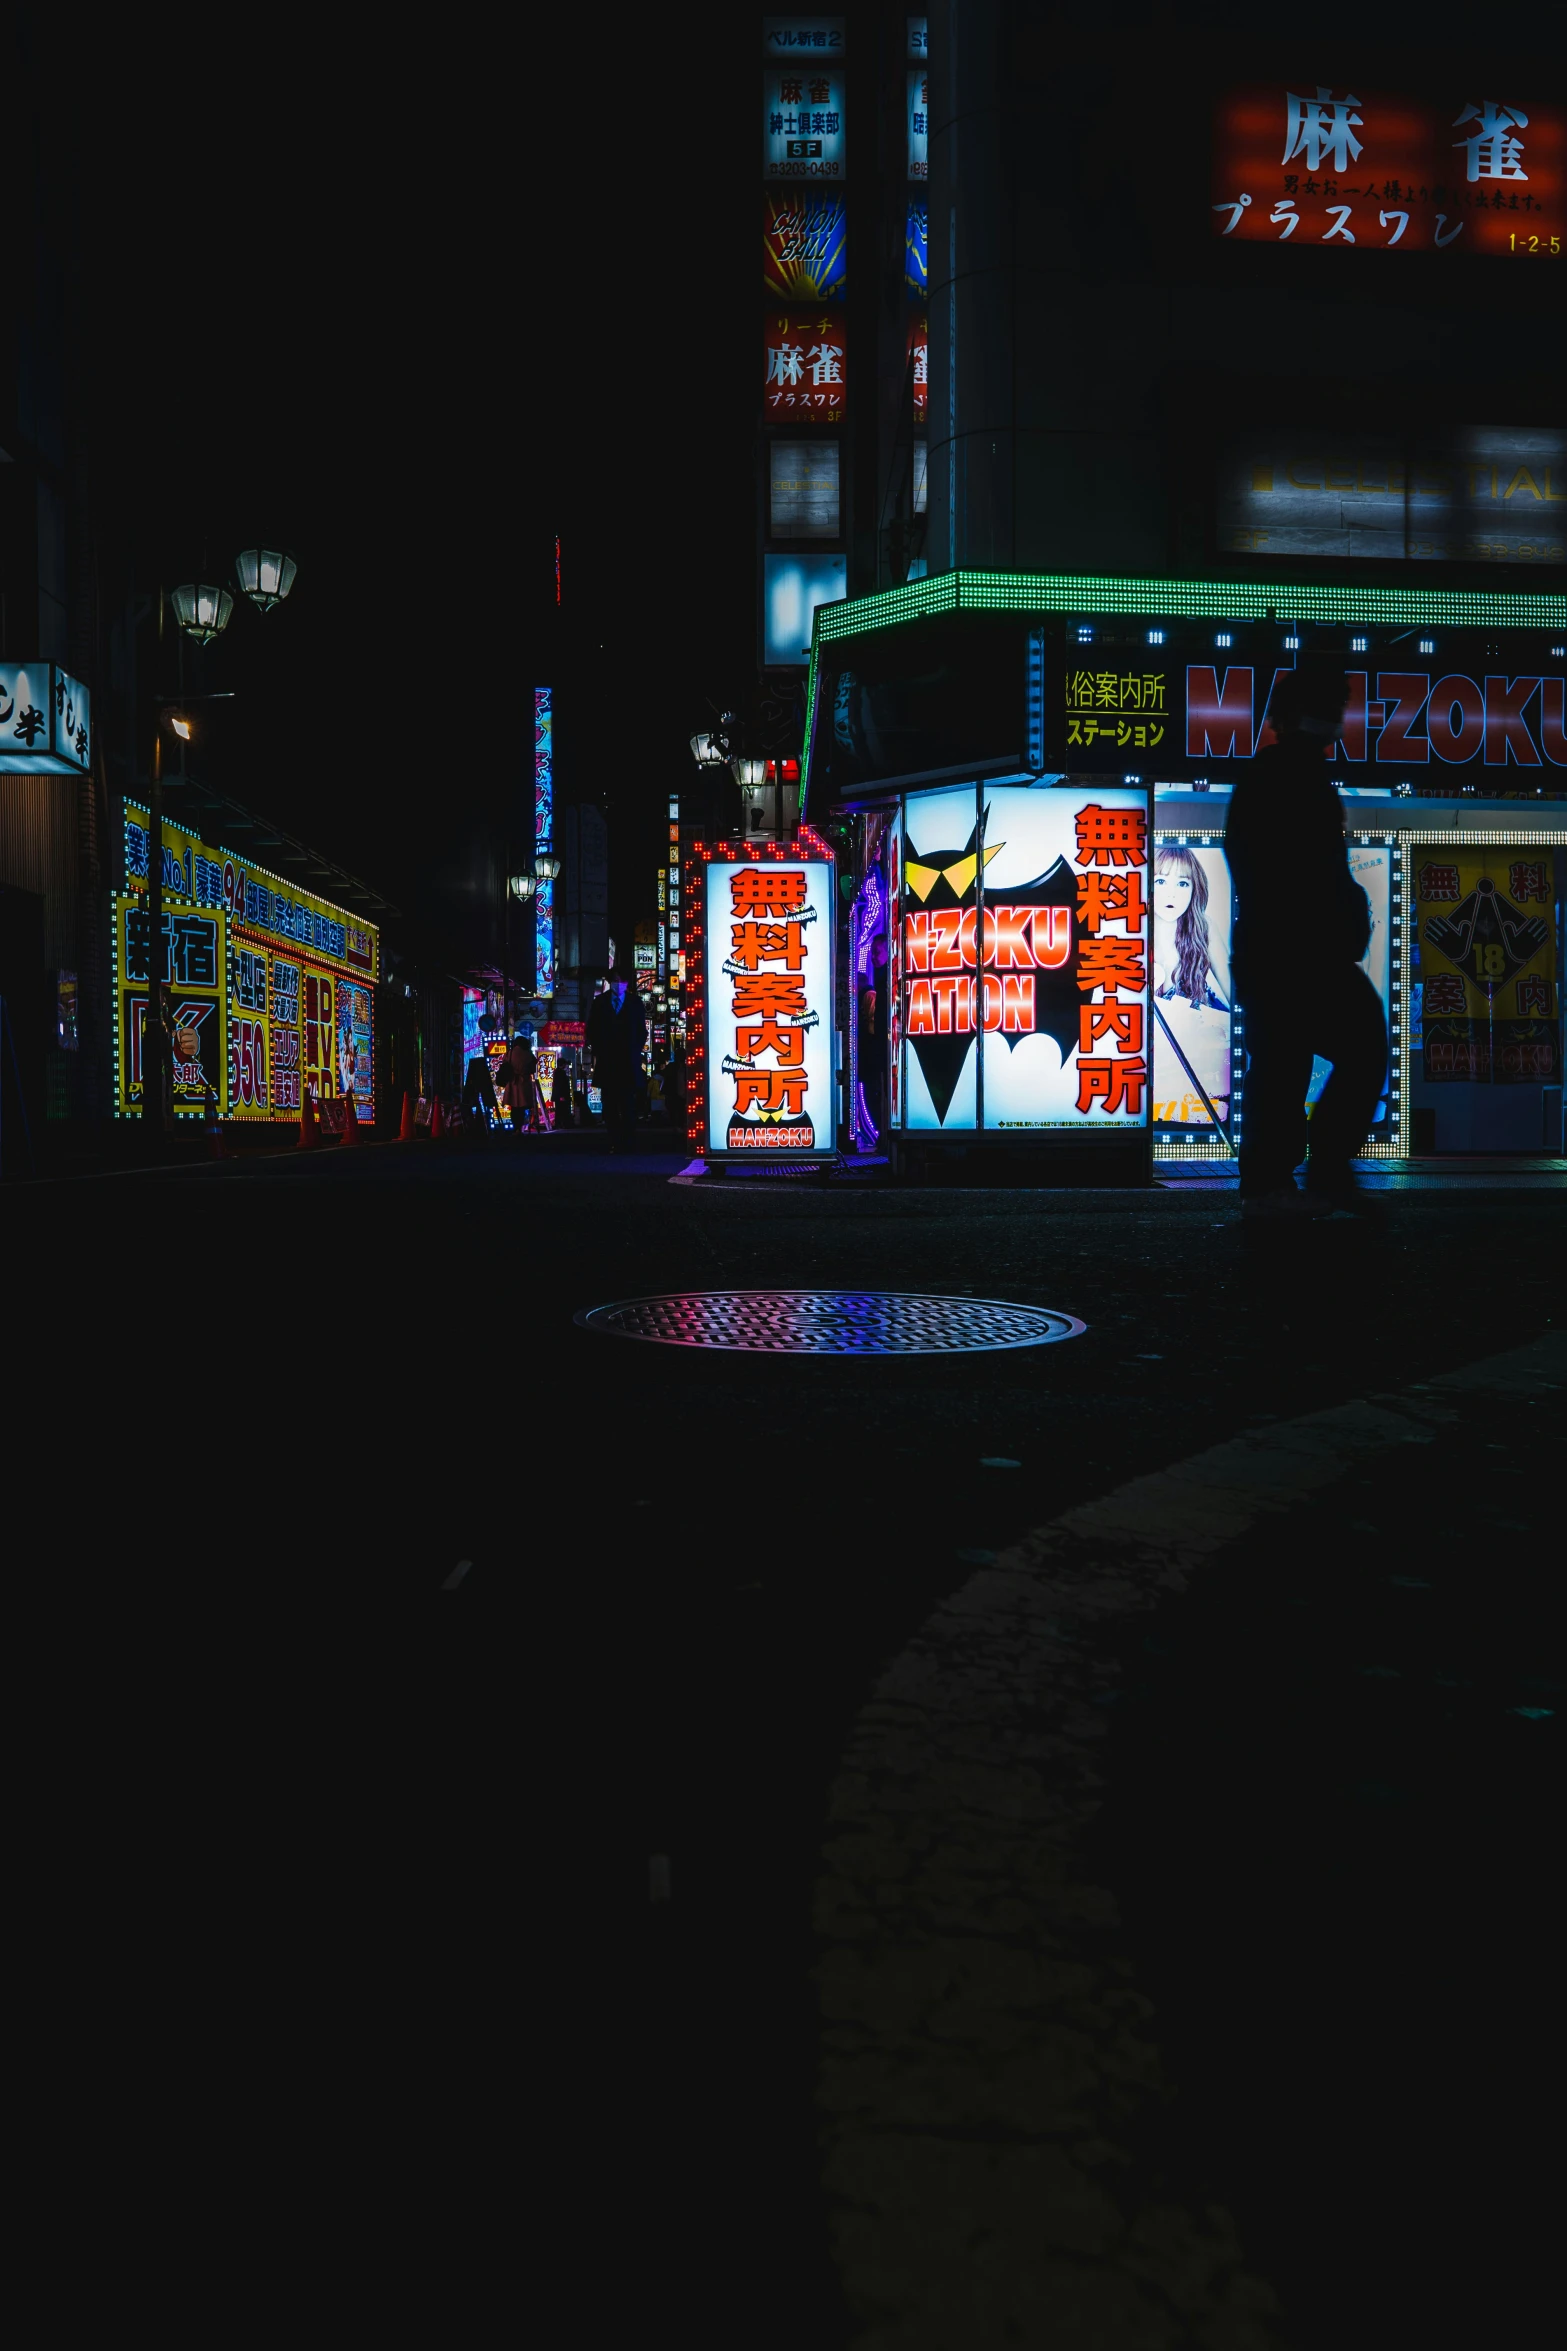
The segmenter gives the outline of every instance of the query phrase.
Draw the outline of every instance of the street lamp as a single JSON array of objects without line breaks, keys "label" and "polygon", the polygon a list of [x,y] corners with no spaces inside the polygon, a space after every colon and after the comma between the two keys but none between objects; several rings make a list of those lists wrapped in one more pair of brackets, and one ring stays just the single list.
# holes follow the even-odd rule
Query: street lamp
[{"label": "street lamp", "polygon": [[535,856],[534,865],[535,875],[539,881],[552,881],[558,877],[561,870],[561,860],[547,844],[542,851]]},{"label": "street lamp", "polygon": [[533,874],[519,873],[510,877],[510,889],[513,896],[522,903],[526,903],[533,898],[536,888],[536,880]]},{"label": "street lamp", "polygon": [[204,646],[215,640],[226,627],[233,610],[233,597],[224,587],[206,583],[187,583],[170,592],[178,625],[198,644]]},{"label": "street lamp", "polygon": [[270,612],[288,597],[296,575],[297,565],[291,557],[280,551],[257,547],[242,551],[235,559],[236,577],[241,590],[262,613]]}]

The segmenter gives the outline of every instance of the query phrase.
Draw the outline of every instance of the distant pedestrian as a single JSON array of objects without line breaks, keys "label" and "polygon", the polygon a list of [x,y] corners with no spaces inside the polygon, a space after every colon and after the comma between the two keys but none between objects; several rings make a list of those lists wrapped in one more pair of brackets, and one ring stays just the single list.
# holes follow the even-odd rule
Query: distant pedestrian
[{"label": "distant pedestrian", "polygon": [[[1260,751],[1233,789],[1224,842],[1235,894],[1233,977],[1248,1057],[1239,1159],[1243,1213],[1255,1216],[1322,1214],[1358,1199],[1352,1163],[1366,1139],[1387,1074],[1387,1035],[1381,1000],[1361,964],[1372,935],[1369,900],[1350,872],[1342,802],[1329,776],[1327,753],[1339,738],[1348,697],[1344,671],[1311,663],[1278,678],[1268,713],[1277,741]],[[1317,1055],[1333,1065],[1308,1121],[1305,1101]],[[1307,1161],[1305,1195],[1296,1190],[1293,1172]]]},{"label": "distant pedestrian", "polygon": [[500,1066],[497,1076],[511,1119],[513,1134],[519,1134],[533,1121],[537,1057],[531,1041],[519,1035],[513,1041],[508,1054]]},{"label": "distant pedestrian", "polygon": [[600,1088],[612,1155],[628,1155],[634,1148],[637,1113],[643,1084],[642,1055],[646,1038],[646,1016],[632,974],[619,965],[611,974],[608,987],[591,1004],[587,1025],[596,1081]]},{"label": "distant pedestrian", "polygon": [[573,1093],[567,1052],[563,1049],[557,1056],[551,1082],[550,1099],[553,1125],[556,1131],[573,1124]]},{"label": "distant pedestrian", "polygon": [[487,1055],[480,1054],[472,1057],[468,1064],[462,1094],[462,1104],[465,1124],[471,1132],[489,1133],[498,1116],[498,1107]]}]

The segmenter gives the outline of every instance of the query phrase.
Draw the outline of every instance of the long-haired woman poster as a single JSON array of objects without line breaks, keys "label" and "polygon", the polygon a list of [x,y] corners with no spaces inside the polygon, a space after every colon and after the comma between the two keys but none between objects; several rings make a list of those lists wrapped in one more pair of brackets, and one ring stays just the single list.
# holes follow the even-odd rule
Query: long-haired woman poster
[{"label": "long-haired woman poster", "polygon": [[1195,1087],[1156,1017],[1152,1022],[1153,1123],[1162,1126],[1209,1127],[1213,1123],[1201,1095],[1205,1092],[1222,1122],[1229,1118],[1231,1039],[1229,952],[1230,890],[1228,870],[1222,851],[1166,843],[1156,848],[1150,885],[1153,920],[1153,1000],[1202,1089]]}]

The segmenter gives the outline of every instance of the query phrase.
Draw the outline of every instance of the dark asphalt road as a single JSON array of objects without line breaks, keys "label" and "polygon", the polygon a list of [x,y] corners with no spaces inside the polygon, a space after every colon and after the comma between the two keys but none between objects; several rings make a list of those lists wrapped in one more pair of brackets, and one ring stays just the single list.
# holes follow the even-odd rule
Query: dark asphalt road
[{"label": "dark asphalt road", "polygon": [[[975,1564],[1068,1508],[1240,1433],[1445,1372],[1563,1325],[1562,1189],[1405,1192],[1377,1224],[1248,1231],[1214,1193],[868,1192],[670,1184],[677,1161],[423,1145],[16,1189],[6,1200],[28,1379],[12,1410],[18,1461],[53,1505],[25,1515],[58,1614],[96,1648],[109,1624],[227,1658],[252,1707],[264,1656],[283,1725],[320,1707],[319,1653],[360,1653],[341,1708],[375,1719],[390,1788],[413,1783],[397,1957],[429,1991],[443,2053],[436,2193],[457,2195],[476,2274],[531,2242],[596,2273],[604,2307],[689,2343],[923,2342],[846,2315],[815,2184],[811,1898],[828,1784],[875,1677]],[[1559,1571],[1563,1395],[1528,1411],[1476,1405],[1418,1467],[1391,1455],[1206,1567],[1189,1592],[1105,1639],[1120,1676],[1097,1840],[1178,2090],[1158,2161],[1209,2183],[1283,2307],[1270,2341],[1335,2350],[1425,2337],[1460,2302],[1495,2340],[1532,2325],[1545,2277],[1539,2174],[1520,2153],[1549,2102],[1543,1950],[1551,1871],[1544,1756],[1555,1753],[1563,1660],[1548,1594]],[[1089,1325],[1081,1340],[1020,1353],[868,1362],[747,1359],[604,1340],[573,1325],[580,1307],[653,1291],[767,1283],[966,1292],[1062,1307]],[[388,1665],[387,1598],[437,1590],[462,1558],[473,1562],[420,1658]],[[351,1769],[369,1843],[383,1790],[361,1752]],[[165,1523],[153,1542],[133,1501],[156,1481]],[[648,1901],[651,1855],[668,1855],[672,1900]],[[147,1395],[156,1394],[159,1468],[146,1467]],[[155,1265],[160,1303],[149,1334],[141,1276]]]}]

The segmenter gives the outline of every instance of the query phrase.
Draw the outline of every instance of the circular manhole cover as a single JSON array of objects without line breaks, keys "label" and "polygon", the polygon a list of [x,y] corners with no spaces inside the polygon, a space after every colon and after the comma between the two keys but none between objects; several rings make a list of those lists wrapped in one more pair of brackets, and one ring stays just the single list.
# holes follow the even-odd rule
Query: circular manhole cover
[{"label": "circular manhole cover", "polygon": [[587,1330],[675,1345],[757,1352],[826,1355],[924,1354],[1010,1349],[1046,1344],[1080,1335],[1086,1327],[1079,1319],[1053,1309],[978,1298],[852,1290],[779,1290],[693,1292],[634,1299],[581,1311],[573,1318]]}]

